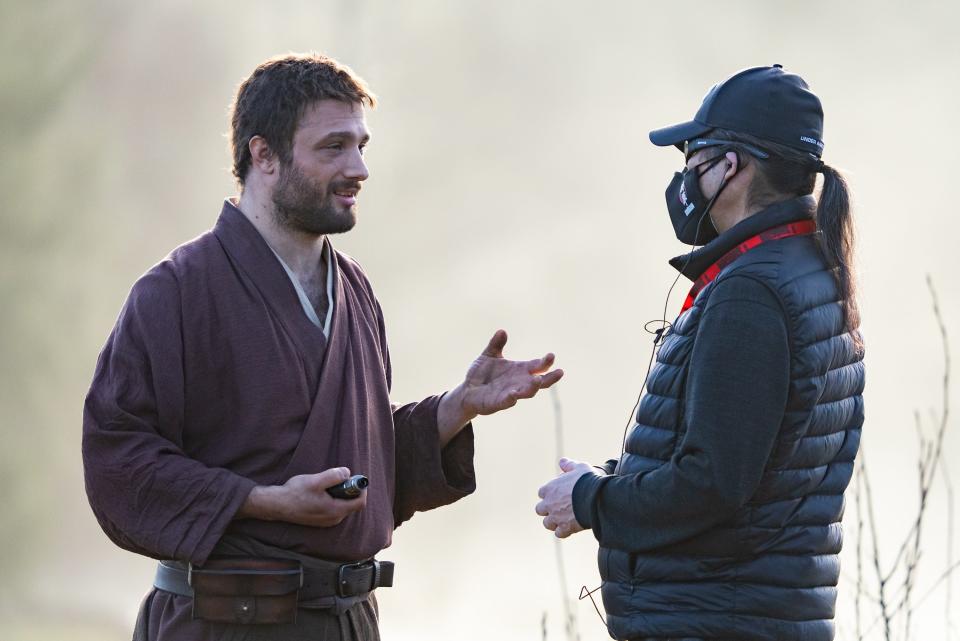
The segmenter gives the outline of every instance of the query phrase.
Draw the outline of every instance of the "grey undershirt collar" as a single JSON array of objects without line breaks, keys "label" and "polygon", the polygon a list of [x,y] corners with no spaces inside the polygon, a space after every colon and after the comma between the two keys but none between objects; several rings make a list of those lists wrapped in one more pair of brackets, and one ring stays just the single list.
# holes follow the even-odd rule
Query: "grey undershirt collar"
[{"label": "grey undershirt collar", "polygon": [[322,329],[325,338],[329,338],[334,301],[333,296],[333,273],[334,267],[333,263],[332,250],[328,245],[325,252],[327,263],[326,291],[328,304],[328,309],[322,324],[314,308],[295,274],[275,250],[271,249],[284,269],[295,289],[304,311],[309,320],[316,326]]}]

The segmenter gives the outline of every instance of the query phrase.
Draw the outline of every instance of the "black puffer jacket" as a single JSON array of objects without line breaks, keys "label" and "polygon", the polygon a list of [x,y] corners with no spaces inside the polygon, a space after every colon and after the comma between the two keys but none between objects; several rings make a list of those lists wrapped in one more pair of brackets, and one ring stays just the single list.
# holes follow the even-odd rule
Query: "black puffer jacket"
[{"label": "black puffer jacket", "polygon": [[[739,257],[696,297],[693,307],[681,315],[663,340],[616,475],[585,475],[573,490],[577,521],[593,530],[600,543],[599,563],[610,634],[617,639],[681,638],[795,641],[829,641],[832,637],[842,532],[843,493],[851,477],[863,419],[864,372],[859,337],[845,331],[837,284],[812,234],[765,242]],[[674,265],[694,277],[734,246],[768,228],[810,217],[816,204],[811,196],[780,203],[749,218]]]}]

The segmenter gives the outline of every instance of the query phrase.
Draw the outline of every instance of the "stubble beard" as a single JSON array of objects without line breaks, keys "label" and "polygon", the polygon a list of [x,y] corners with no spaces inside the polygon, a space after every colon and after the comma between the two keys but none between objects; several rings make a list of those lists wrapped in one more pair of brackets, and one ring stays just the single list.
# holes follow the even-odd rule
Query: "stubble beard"
[{"label": "stubble beard", "polygon": [[291,162],[281,164],[279,179],[272,195],[275,219],[279,225],[291,230],[312,235],[339,234],[351,230],[356,224],[356,206],[345,208],[336,203],[334,192],[353,183],[331,183],[324,188],[313,183]]}]

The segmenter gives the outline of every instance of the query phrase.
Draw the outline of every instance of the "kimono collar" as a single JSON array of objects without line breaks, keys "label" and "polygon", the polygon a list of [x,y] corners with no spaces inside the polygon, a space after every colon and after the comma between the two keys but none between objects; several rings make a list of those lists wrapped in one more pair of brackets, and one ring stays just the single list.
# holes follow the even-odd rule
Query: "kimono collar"
[{"label": "kimono collar", "polygon": [[742,242],[764,231],[784,224],[812,218],[816,207],[816,201],[813,196],[807,195],[776,203],[741,221],[709,243],[693,251],[670,259],[669,264],[693,281],[697,279],[709,267]]},{"label": "kimono collar", "polygon": [[[255,285],[263,297],[276,312],[282,323],[286,325],[304,350],[313,351],[326,348],[327,342],[322,329],[313,324],[306,315],[296,289],[278,257],[254,225],[232,201],[226,198],[213,231],[238,266]],[[340,296],[339,274],[335,274],[335,297],[339,302]],[[328,252],[334,252],[328,239],[324,239]],[[337,262],[335,257],[333,263],[336,268]]]}]

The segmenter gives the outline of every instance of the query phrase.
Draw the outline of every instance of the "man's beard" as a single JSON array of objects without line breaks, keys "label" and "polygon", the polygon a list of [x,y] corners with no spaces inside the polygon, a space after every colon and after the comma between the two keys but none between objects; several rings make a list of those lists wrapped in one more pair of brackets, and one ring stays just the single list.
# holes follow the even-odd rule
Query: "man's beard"
[{"label": "man's beard", "polygon": [[357,181],[346,181],[332,182],[324,188],[313,183],[292,163],[281,163],[279,180],[272,194],[275,218],[279,224],[289,229],[314,235],[343,233],[352,229],[356,223],[355,206],[347,208],[337,205],[335,191],[360,187]]}]

